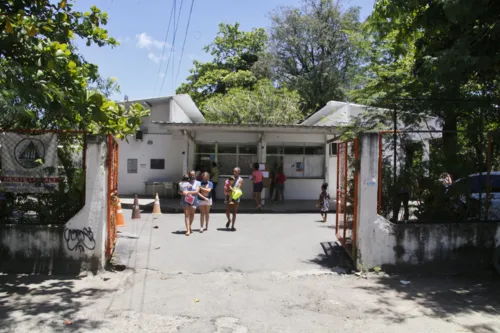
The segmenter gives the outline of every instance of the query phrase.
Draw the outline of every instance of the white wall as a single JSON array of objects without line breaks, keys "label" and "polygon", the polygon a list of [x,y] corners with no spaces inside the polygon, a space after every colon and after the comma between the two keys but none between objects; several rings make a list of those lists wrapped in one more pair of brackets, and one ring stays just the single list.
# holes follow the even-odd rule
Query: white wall
[{"label": "white wall", "polygon": [[170,101],[170,107],[171,109],[169,122],[183,123],[192,123],[192,121],[187,115],[181,107],[172,99]]},{"label": "white wall", "polygon": [[[135,140],[135,137],[129,137],[129,142],[123,141],[119,141],[119,174],[118,191],[120,195],[145,194],[145,182],[154,180],[161,181],[173,181],[178,182],[182,175],[182,152],[185,151],[185,144],[184,140],[175,140],[172,135],[145,134],[142,141]],[[165,159],[165,170],[150,170],[150,159]],[[134,158],[138,159],[138,169],[136,174],[131,174],[127,173],[127,159],[132,159]],[[147,143],[152,140],[152,144]]]},{"label": "white wall", "polygon": [[142,120],[141,130],[147,128],[146,132],[151,134],[166,133],[168,132],[165,127],[157,124],[152,123],[153,121],[166,122],[170,121],[170,101],[163,103],[159,104],[155,104],[150,110],[150,115]]},{"label": "white wall", "polygon": [[329,157],[327,162],[328,164],[328,178],[326,181],[328,182],[329,186],[330,195],[332,199],[336,199],[337,194],[336,190],[337,186],[337,159],[338,159],[336,155]]},{"label": "white wall", "polygon": [[[457,259],[465,264],[476,264],[482,260],[486,260],[487,256],[493,254],[493,248],[499,241],[494,237],[500,234],[500,224],[472,223],[416,224],[394,224],[377,214],[377,190],[378,160],[372,157],[378,152],[378,134],[363,134],[360,139],[361,155],[358,194],[357,255],[357,261],[359,265],[368,268],[390,266],[412,266],[426,264],[445,263],[450,260]],[[483,251],[484,255],[460,258],[460,250],[464,247],[477,253]]]}]

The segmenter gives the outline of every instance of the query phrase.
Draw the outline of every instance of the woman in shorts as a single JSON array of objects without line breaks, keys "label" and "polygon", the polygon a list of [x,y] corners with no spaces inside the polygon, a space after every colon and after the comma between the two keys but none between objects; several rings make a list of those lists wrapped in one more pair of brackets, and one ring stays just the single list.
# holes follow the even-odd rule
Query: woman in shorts
[{"label": "woman in shorts", "polygon": [[262,208],[261,204],[262,204],[263,179],[263,172],[259,170],[259,163],[254,163],[253,168],[252,179],[251,179],[253,183],[253,197],[257,204],[256,210]]},{"label": "woman in shorts", "polygon": [[200,182],[196,181],[194,177],[185,174],[179,184],[179,193],[182,197],[181,204],[183,207],[185,218],[186,232],[186,236],[190,236],[191,232],[191,227],[194,220],[195,214],[196,209],[198,205],[198,194],[200,191]]},{"label": "woman in shorts", "polygon": [[210,180],[210,175],[207,171],[202,174],[202,179],[200,188],[200,191],[198,195],[199,199],[199,203],[198,205],[200,209],[200,233],[204,233],[202,232],[208,230],[209,219],[212,202],[212,196],[213,184]]}]

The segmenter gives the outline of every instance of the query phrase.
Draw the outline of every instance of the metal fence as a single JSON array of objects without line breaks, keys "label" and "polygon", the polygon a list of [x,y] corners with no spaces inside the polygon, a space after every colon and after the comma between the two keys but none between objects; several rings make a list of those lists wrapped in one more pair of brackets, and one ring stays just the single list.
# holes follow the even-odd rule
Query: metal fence
[{"label": "metal fence", "polygon": [[356,241],[357,215],[357,202],[359,159],[358,139],[355,140],[338,143],[337,152],[337,194],[336,199],[336,222],[335,226],[337,238],[351,256],[355,261],[356,251],[355,245]]},{"label": "metal fence", "polygon": [[74,131],[11,130],[0,130],[0,224],[64,224],[84,206],[85,194],[85,169],[86,133]]},{"label": "metal fence", "polygon": [[107,145],[108,149],[107,156],[108,181],[107,185],[108,189],[107,200],[107,208],[108,222],[107,227],[106,254],[106,259],[110,259],[112,254],[113,253],[117,238],[117,228],[116,223],[117,217],[118,195],[117,191],[118,179],[118,158],[119,146],[115,139],[110,135],[108,136]]},{"label": "metal fence", "polygon": [[[500,155],[495,138],[500,138],[492,133],[463,133],[459,131],[381,131],[379,135],[379,164],[378,213],[394,222],[443,223],[449,222],[500,221]],[[477,138],[474,142],[470,141],[471,136]]]}]

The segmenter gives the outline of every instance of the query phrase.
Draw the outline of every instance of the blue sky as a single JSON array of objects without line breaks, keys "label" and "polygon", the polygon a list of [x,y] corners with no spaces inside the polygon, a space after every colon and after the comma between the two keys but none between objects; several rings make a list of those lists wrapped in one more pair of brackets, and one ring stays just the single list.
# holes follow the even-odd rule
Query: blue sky
[{"label": "blue sky", "polygon": [[[222,22],[229,23],[239,22],[243,30],[249,30],[255,27],[268,27],[270,22],[268,16],[270,11],[281,5],[297,5],[301,0],[195,0],[190,26],[187,36],[183,58],[180,67],[178,82],[176,81],[181,51],[191,4],[191,0],[184,0],[172,59],[168,72],[164,75],[167,61],[172,44],[172,28],[168,39],[161,70],[159,70],[162,52],[173,0],[75,0],[75,9],[85,11],[95,5],[110,15],[107,27],[109,34],[119,40],[121,45],[113,49],[106,47],[87,47],[82,44],[80,50],[87,60],[98,65],[101,75],[105,77],[116,77],[121,87],[121,93],[114,97],[121,100],[126,93],[131,100],[136,99],[169,95],[173,94],[176,88],[188,75],[193,59],[206,61],[211,58],[203,52],[203,47],[213,40],[218,30],[218,24]],[[372,11],[374,0],[343,0],[343,6],[361,6],[361,18],[366,18]],[[178,11],[182,0],[177,0]],[[159,89],[164,80],[163,90]],[[172,67],[174,76],[172,81]]]}]

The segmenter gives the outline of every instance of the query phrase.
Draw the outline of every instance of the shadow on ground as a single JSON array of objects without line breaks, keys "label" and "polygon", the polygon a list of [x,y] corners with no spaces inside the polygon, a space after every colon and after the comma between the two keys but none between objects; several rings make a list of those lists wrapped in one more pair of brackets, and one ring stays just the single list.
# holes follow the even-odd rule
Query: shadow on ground
[{"label": "shadow on ground", "polygon": [[[397,298],[415,302],[427,310],[429,316],[443,319],[447,319],[480,313],[498,317],[500,313],[500,282],[492,277],[473,278],[455,277],[445,278],[413,277],[408,279],[410,283],[405,285],[400,278],[386,276],[375,279],[375,285],[361,286],[356,289],[361,289],[378,296],[380,307],[371,311],[372,314],[382,315],[394,323],[401,323],[415,316],[411,311],[398,312],[396,306],[389,300],[395,297],[385,297],[390,293],[396,293]],[[470,331],[479,333],[498,332],[496,328],[487,323],[482,323],[463,327]]]},{"label": "shadow on ground", "polygon": [[325,242],[320,243],[323,253],[321,253],[314,258],[308,261],[309,263],[313,263],[340,273],[351,273],[354,269],[354,267],[351,258],[347,254],[345,250],[339,243],[335,241]]},{"label": "shadow on ground", "polygon": [[[67,332],[70,327],[70,332],[88,332],[99,328],[102,323],[98,321],[78,320],[77,314],[94,300],[114,291],[108,289],[104,290],[91,288],[86,288],[75,290],[75,282],[81,279],[73,277],[69,278],[53,276],[21,275],[0,275],[0,323],[1,321],[0,332],[14,332],[17,326],[25,324],[35,327],[50,325],[52,332]],[[70,325],[63,323],[66,319],[72,321]]]}]

